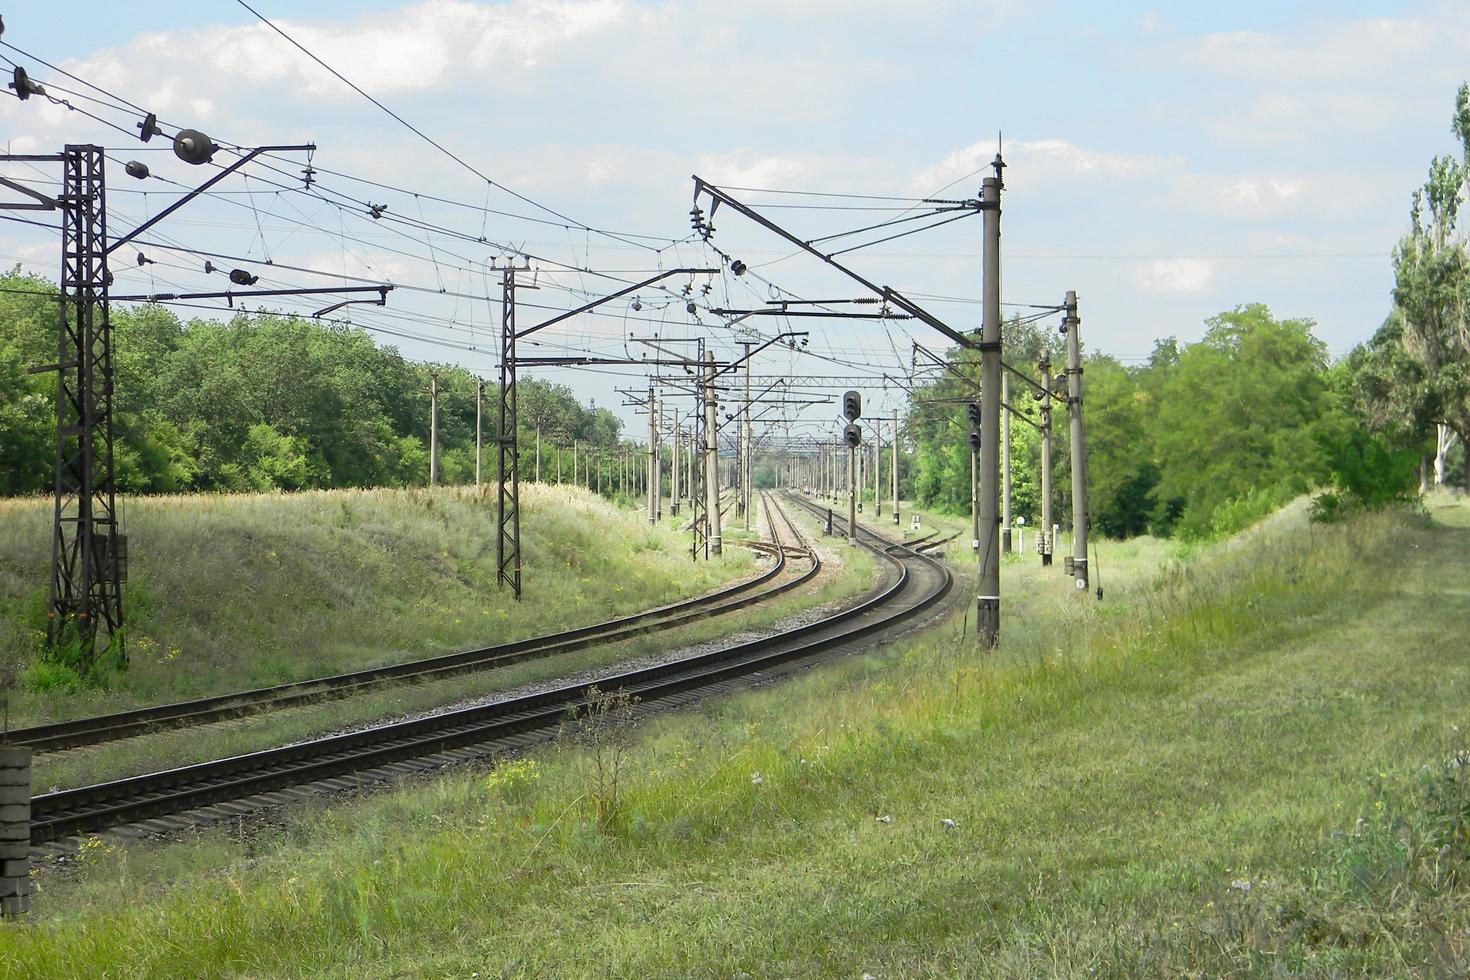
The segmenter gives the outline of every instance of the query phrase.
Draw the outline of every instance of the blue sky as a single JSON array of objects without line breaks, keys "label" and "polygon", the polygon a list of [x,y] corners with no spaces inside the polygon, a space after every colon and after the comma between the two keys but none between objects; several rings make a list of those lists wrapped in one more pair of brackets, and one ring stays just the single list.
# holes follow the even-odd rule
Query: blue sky
[{"label": "blue sky", "polygon": [[[1004,300],[1054,303],[1068,287],[1081,294],[1087,345],[1124,357],[1144,357],[1159,336],[1198,337],[1208,316],[1247,301],[1318,321],[1318,335],[1338,354],[1370,336],[1388,310],[1391,248],[1405,227],[1408,199],[1432,156],[1455,148],[1448,127],[1455,89],[1470,71],[1470,13],[1457,4],[1269,3],[1206,5],[836,1],[652,4],[617,0],[260,3],[252,3],[340,70],[497,181],[587,224],[679,239],[687,232],[691,172],[742,186],[899,195],[927,194],[983,166],[1003,131],[1006,157]],[[7,14],[5,40],[183,124],[234,144],[315,140],[317,165],[481,206],[546,217],[445,160],[262,27],[236,2],[139,4],[31,5]],[[497,250],[432,234],[411,241],[359,214],[256,184],[256,196],[195,204],[167,224],[169,239],[185,246],[463,293],[395,292],[388,312],[360,311],[358,323],[488,349],[483,265]],[[711,258],[690,244],[655,252],[577,231],[381,192],[393,212],[617,275]],[[853,255],[854,266],[885,283],[935,297],[934,310],[961,328],[978,318],[979,223],[967,221]],[[548,335],[548,344],[618,353],[628,332],[708,333],[712,319],[650,293],[641,317],[623,303]],[[855,289],[738,218],[721,216],[717,241],[771,282],[798,295],[856,295]],[[14,149],[30,151],[94,139],[141,157],[138,146],[58,107],[0,99],[0,117]],[[894,366],[916,327],[835,324],[814,328],[810,349],[866,366]],[[170,267],[118,270],[126,286],[144,291],[218,285],[181,252]],[[55,241],[8,226],[0,229],[0,258],[51,274]],[[569,306],[615,281],[557,273],[548,263],[538,300]],[[639,370],[625,375],[552,372],[602,404],[617,404],[616,386],[644,384]],[[771,212],[803,234],[823,234],[876,216],[791,209]],[[461,361],[488,376],[492,355],[383,335],[412,356]],[[155,211],[165,194],[141,195],[113,171],[115,224]],[[771,373],[838,371],[829,361],[774,354],[761,368]],[[715,285],[736,304],[762,299],[769,287],[751,280]],[[188,183],[200,172],[148,153],[158,175]],[[337,179],[333,189],[373,201],[371,188]],[[945,193],[975,194],[970,176]]]}]

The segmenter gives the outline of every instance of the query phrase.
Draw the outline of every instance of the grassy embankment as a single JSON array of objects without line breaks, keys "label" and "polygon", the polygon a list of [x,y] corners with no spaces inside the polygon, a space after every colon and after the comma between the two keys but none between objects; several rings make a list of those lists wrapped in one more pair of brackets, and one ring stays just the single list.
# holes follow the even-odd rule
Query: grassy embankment
[{"label": "grassy embankment", "polygon": [[[11,724],[80,715],[306,678],[547,632],[669,602],[754,572],[754,561],[746,549],[731,549],[722,562],[691,563],[681,536],[579,489],[531,484],[522,488],[525,601],[517,604],[495,586],[495,499],[493,489],[333,491],[283,495],[158,497],[126,501],[123,510],[132,558],[126,597],[130,667],[101,688],[67,691],[65,672],[32,662],[11,705]],[[49,563],[50,504],[43,500],[4,500],[0,502],[0,654],[31,659],[44,619]]]},{"label": "grassy embankment", "polygon": [[76,878],[43,877],[32,920],[0,937],[0,966],[19,975],[691,975],[1216,975],[1233,972],[1464,974],[1467,954],[1470,789],[1464,765],[1448,765],[1467,720],[1470,508],[1436,506],[1432,522],[1407,514],[1370,515],[1336,527],[1278,527],[1245,546],[1213,548],[1153,575],[1168,546],[1149,542],[1102,551],[1116,582],[1101,605],[1038,578],[1032,591],[1012,578],[1002,651],[982,658],[958,638],[955,622],[911,643],[648,725],[625,756],[608,824],[600,828],[586,804],[598,769],[586,750],[560,745],[484,777],[469,774],[330,809],[240,844],[221,833],[159,847],[89,845]]},{"label": "grassy embankment", "polygon": [[867,552],[836,549],[819,584],[810,585],[727,616],[698,621],[694,624],[543,659],[412,685],[392,685],[350,698],[317,703],[235,719],[201,728],[168,730],[76,751],[40,754],[33,763],[33,783],[42,789],[65,788],[292,743],[381,719],[398,717],[556,677],[721,637],[733,630],[760,630],[798,612],[859,595],[874,584],[876,568]]}]

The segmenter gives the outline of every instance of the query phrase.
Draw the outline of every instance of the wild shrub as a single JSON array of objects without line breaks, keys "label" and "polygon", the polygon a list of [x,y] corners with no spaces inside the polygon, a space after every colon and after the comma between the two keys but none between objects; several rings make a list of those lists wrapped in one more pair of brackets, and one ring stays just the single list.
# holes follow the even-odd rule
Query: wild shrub
[{"label": "wild shrub", "polygon": [[637,698],[622,690],[603,692],[595,686],[589,689],[587,700],[580,709],[572,709],[560,735],[560,742],[582,750],[579,762],[585,787],[583,800],[599,830],[609,834],[620,830],[625,822],[622,794],[629,775],[629,757],[633,742]]}]

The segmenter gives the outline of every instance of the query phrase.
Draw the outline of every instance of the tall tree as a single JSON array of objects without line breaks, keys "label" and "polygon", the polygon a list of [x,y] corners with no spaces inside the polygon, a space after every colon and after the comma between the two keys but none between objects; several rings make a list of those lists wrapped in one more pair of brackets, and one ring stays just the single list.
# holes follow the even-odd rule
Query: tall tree
[{"label": "tall tree", "polygon": [[[1409,232],[1398,242],[1393,255],[1395,279],[1394,302],[1401,319],[1400,344],[1419,370],[1404,380],[1414,386],[1411,393],[1399,393],[1398,402],[1419,401],[1437,427],[1437,468],[1441,470],[1450,432],[1464,445],[1470,444],[1470,255],[1458,227],[1462,197],[1470,187],[1470,85],[1460,85],[1451,129],[1461,144],[1461,160],[1439,155],[1431,162],[1426,183],[1412,195]],[[1470,453],[1465,453],[1462,479],[1470,490]]]}]

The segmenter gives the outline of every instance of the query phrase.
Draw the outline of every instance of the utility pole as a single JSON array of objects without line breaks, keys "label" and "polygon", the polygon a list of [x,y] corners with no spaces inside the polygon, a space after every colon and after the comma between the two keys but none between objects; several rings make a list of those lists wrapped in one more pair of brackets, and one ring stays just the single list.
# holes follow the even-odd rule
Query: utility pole
[{"label": "utility pole", "polygon": [[672,515],[677,516],[679,512],[681,494],[680,479],[680,445],[681,437],[679,419],[679,412],[676,403],[672,410],[672,432],[671,479],[670,510]]},{"label": "utility pole", "polygon": [[438,463],[439,458],[438,443],[438,402],[437,383],[439,375],[437,371],[431,371],[431,422],[430,445],[430,487],[437,487],[439,482]]},{"label": "utility pole", "polygon": [[977,579],[977,634],[983,648],[992,649],[998,641],[1000,625],[1000,602],[999,521],[997,493],[999,472],[1001,344],[1000,295],[1001,174],[1003,165],[998,152],[994,161],[995,175],[982,181],[983,235],[983,272],[981,360],[981,399],[982,431],[980,453],[981,482],[984,487],[980,510],[982,536]]},{"label": "utility pole", "polygon": [[982,546],[980,525],[979,492],[980,488],[978,468],[980,448],[972,444],[970,455],[971,461],[971,506],[972,528],[972,548],[978,552]]},{"label": "utility pole", "polygon": [[896,407],[893,411],[893,438],[891,450],[891,487],[893,524],[898,525],[900,521],[899,486],[899,425],[898,410]]},{"label": "utility pole", "polygon": [[856,545],[857,541],[856,532],[856,502],[858,482],[857,467],[857,445],[850,445],[848,449],[847,476],[848,504],[848,545]]},{"label": "utility pole", "polygon": [[127,538],[119,532],[115,498],[112,340],[106,219],[104,149],[95,145],[67,145],[61,155],[5,155],[6,160],[62,163],[62,193],[54,200],[20,189],[39,202],[20,206],[26,210],[61,210],[62,241],[60,321],[57,364],[40,369],[57,371],[52,560],[47,629],[48,645],[53,649],[74,637],[87,667],[115,649],[119,663],[126,663],[123,628],[122,587],[126,580]]},{"label": "utility pole", "polygon": [[1074,577],[1077,589],[1085,592],[1089,587],[1089,572],[1087,555],[1088,533],[1087,510],[1087,461],[1084,438],[1082,411],[1083,394],[1080,333],[1080,324],[1076,291],[1067,290],[1063,326],[1066,336],[1069,417],[1070,423],[1073,501],[1073,553],[1070,572]]},{"label": "utility pole", "polygon": [[647,471],[648,482],[647,491],[647,511],[650,525],[657,525],[659,504],[656,498],[658,491],[656,448],[658,436],[657,429],[656,400],[654,385],[650,383],[648,393],[649,435]]},{"label": "utility pole", "polygon": [[[1006,408],[1001,417],[1002,433],[1002,467],[1003,471],[1002,494],[1002,549],[1004,554],[1012,554],[1012,486],[1010,456],[1010,410]],[[1001,400],[1005,406],[1010,406],[1009,374],[1002,372],[1001,379]]]},{"label": "utility pole", "polygon": [[1044,568],[1052,564],[1054,541],[1053,533],[1052,490],[1052,425],[1051,416],[1052,378],[1049,352],[1042,349],[1038,369],[1043,389],[1040,399],[1041,433],[1041,523],[1039,541],[1039,548],[1041,555],[1041,564]]},{"label": "utility pole", "polygon": [[875,522],[882,515],[881,495],[881,420],[875,416],[874,424],[873,465],[872,464],[875,496],[875,507],[874,516]]},{"label": "utility pole", "polygon": [[706,351],[705,413],[707,504],[710,530],[708,539],[711,554],[718,556],[722,554],[721,519],[719,501],[718,443],[717,432],[716,372],[714,354]]},{"label": "utility pole", "polygon": [[475,466],[475,485],[478,490],[481,486],[482,479],[481,475],[482,463],[482,407],[484,384],[483,380],[477,380],[476,405]]},{"label": "utility pole", "polygon": [[750,498],[750,481],[752,470],[750,459],[751,443],[751,406],[750,373],[751,362],[750,343],[742,343],[745,351],[744,372],[744,412],[742,418],[740,449],[740,486],[741,490],[740,507],[744,522],[744,531],[751,531],[749,506]]},{"label": "utility pole", "polygon": [[[497,542],[497,585],[511,585],[514,600],[521,601],[522,581],[519,492],[518,398],[516,380],[516,286],[514,269],[507,269],[502,276],[502,314],[499,405],[497,436],[498,451]],[[537,467],[539,480],[539,426],[537,432]]]},{"label": "utility pole", "polygon": [[535,428],[535,482],[541,483],[541,429],[539,425]]}]

